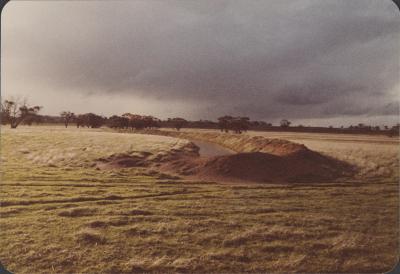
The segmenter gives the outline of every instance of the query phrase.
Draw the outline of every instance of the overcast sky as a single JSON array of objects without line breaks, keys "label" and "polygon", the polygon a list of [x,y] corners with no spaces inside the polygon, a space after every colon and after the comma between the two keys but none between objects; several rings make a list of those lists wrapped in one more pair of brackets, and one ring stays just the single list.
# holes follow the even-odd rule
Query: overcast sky
[{"label": "overcast sky", "polygon": [[151,114],[161,118],[180,116],[192,119],[213,119],[226,114],[248,116],[253,119],[275,122],[285,117],[295,123],[326,125],[348,125],[359,121],[374,124],[393,124],[398,122],[400,83],[399,79],[400,37],[400,13],[391,0],[292,0],[174,1],[12,1],[6,5],[1,18],[1,79],[2,97],[27,96],[30,103],[42,105],[44,114],[57,114],[62,110],[70,110],[78,113],[93,112],[105,115],[128,113]]}]

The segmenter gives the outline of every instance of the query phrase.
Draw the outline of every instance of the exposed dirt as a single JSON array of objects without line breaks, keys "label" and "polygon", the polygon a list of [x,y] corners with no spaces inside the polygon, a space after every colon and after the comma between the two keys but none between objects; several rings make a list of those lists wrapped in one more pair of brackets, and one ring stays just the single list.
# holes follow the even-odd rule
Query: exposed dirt
[{"label": "exposed dirt", "polygon": [[284,156],[278,156],[260,152],[240,153],[232,155],[217,156],[209,158],[201,157],[183,157],[167,162],[160,166],[161,172],[170,172],[181,175],[192,177],[198,179],[235,182],[240,181],[265,182],[319,182],[322,180],[329,180],[349,176],[354,172],[354,168],[346,163],[322,155],[312,151],[307,151]]},{"label": "exposed dirt", "polygon": [[189,142],[188,144],[184,146],[180,149],[173,149],[167,152],[162,152],[155,154],[149,152],[137,151],[132,151],[129,153],[123,153],[113,154],[105,158],[100,158],[95,161],[94,166],[100,169],[118,168],[139,167],[143,167],[160,166],[160,164],[177,159],[184,157],[199,157],[199,148],[193,143]]},{"label": "exposed dirt", "polygon": [[[166,173],[193,178],[205,180],[227,181],[231,182],[240,181],[265,182],[309,182],[325,180],[329,180],[352,175],[354,168],[348,164],[313,151],[302,145],[283,140],[263,140],[258,137],[256,141],[260,143],[260,151],[254,152],[244,152],[235,154],[210,157],[199,157],[199,148],[191,142],[180,150],[172,150],[167,153],[154,155],[150,153],[126,154],[115,154],[107,158],[99,159],[96,164],[98,168],[148,167]],[[264,151],[272,151],[268,154]]]},{"label": "exposed dirt", "polygon": [[280,156],[259,152],[241,153],[215,157],[201,161],[194,169],[185,168],[185,173],[191,173],[197,177],[208,179],[215,179],[223,181],[227,180],[232,181],[276,182],[315,182],[323,180],[328,180],[351,175],[353,168],[347,164],[311,151],[305,151],[285,156]]}]

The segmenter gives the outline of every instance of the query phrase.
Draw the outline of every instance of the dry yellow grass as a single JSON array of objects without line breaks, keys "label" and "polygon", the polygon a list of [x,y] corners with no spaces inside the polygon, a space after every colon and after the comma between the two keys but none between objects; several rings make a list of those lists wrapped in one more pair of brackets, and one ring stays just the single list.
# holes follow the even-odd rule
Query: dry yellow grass
[{"label": "dry yellow grass", "polygon": [[359,179],[364,180],[376,178],[378,179],[388,177],[394,178],[398,180],[399,176],[399,147],[400,143],[398,138],[393,137],[381,136],[333,134],[303,133],[264,133],[250,132],[249,135],[258,135],[270,138],[281,138],[305,145],[312,150],[318,151],[355,165],[359,168]]},{"label": "dry yellow grass", "polygon": [[[310,184],[275,185],[271,184],[225,184],[179,180],[145,168],[130,168],[114,170],[97,170],[88,164],[96,158],[131,149],[131,141],[135,140],[133,150],[163,152],[187,142],[153,136],[121,135],[97,130],[50,128],[31,128],[23,127],[15,130],[3,130],[1,135],[2,165],[0,236],[0,261],[11,271],[17,273],[94,273],[171,272],[334,272],[357,273],[390,271],[398,259],[398,177],[393,173],[382,173],[378,176],[360,176],[351,180]],[[53,164],[28,157],[31,153],[56,155],[68,153],[69,148],[79,151],[82,147],[91,148],[88,153],[78,153],[69,160],[54,160]],[[371,161],[380,161],[382,150],[353,139],[361,150],[359,157],[370,154]],[[331,148],[339,143],[317,140],[320,150],[335,153]],[[357,146],[340,145],[340,149],[346,154]],[[383,161],[382,166],[387,169],[387,163]],[[142,140],[153,140],[145,144]]]},{"label": "dry yellow grass", "polygon": [[7,157],[3,156],[3,160],[7,161],[14,153],[16,157],[27,159],[36,164],[52,166],[83,166],[92,165],[95,159],[109,156],[113,154],[124,153],[132,155],[142,152],[148,152],[154,154],[164,154],[172,149],[179,149],[187,143],[185,140],[159,136],[151,136],[120,134],[98,130],[56,127],[22,127],[18,129],[17,134],[14,134],[12,129],[2,127],[2,138],[4,153]]}]

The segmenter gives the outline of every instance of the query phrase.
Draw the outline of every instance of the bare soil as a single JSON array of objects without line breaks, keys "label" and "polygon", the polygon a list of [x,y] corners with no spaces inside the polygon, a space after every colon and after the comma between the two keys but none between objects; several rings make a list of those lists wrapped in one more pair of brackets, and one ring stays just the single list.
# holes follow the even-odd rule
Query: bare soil
[{"label": "bare soil", "polygon": [[274,153],[258,152],[245,152],[215,156],[200,156],[198,146],[191,142],[184,146],[179,150],[172,150],[166,154],[156,156],[150,153],[143,153],[135,155],[121,154],[116,154],[106,158],[98,159],[95,164],[99,169],[110,168],[149,167],[165,173],[169,173],[194,179],[236,182],[238,181],[255,182],[301,182],[299,183],[325,180],[329,180],[351,176],[355,171],[354,167],[346,163],[310,150],[306,146],[278,139],[265,141],[257,137],[257,139],[263,146],[259,147],[261,151],[271,151]]}]

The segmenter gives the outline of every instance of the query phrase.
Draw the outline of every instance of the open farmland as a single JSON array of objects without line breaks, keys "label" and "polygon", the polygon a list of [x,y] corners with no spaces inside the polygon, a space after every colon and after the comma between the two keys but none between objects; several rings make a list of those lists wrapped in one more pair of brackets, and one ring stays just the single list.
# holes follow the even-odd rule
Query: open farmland
[{"label": "open farmland", "polygon": [[[357,136],[345,136],[350,140],[340,140],[340,136],[306,136],[287,133],[273,136],[305,144],[308,148],[345,161],[357,167],[355,176],[309,182],[229,183],[220,184],[217,180],[202,180],[166,172],[155,165],[147,165],[147,161],[187,155],[194,157],[193,148],[187,140],[162,136],[121,133],[98,130],[55,127],[22,127],[15,130],[2,127],[1,138],[1,179],[0,260],[11,271],[17,273],[72,273],[197,272],[385,272],[393,268],[398,258],[398,140],[382,137],[376,141]],[[117,168],[111,165],[102,165],[105,159],[113,159],[118,154],[131,159],[145,159],[140,166]],[[195,131],[193,136],[202,138],[202,131]]]}]

